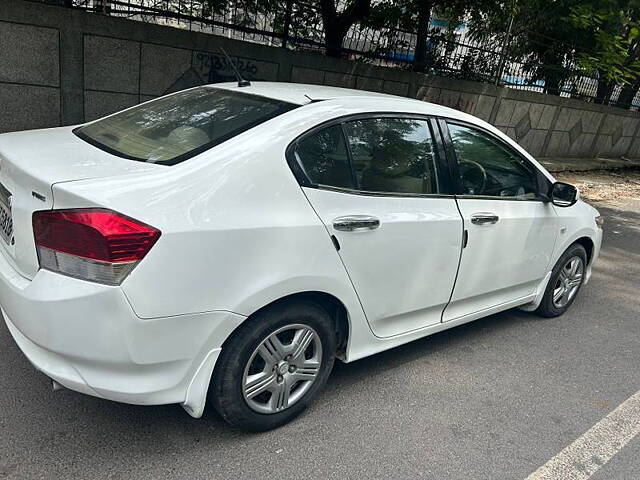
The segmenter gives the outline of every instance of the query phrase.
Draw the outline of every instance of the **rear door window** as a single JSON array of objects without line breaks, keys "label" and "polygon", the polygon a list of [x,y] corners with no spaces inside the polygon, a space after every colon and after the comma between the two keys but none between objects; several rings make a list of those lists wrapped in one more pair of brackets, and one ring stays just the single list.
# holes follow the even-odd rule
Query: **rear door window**
[{"label": "rear door window", "polygon": [[306,176],[314,185],[344,188],[353,188],[353,180],[347,148],[341,125],[337,124],[318,131],[302,138],[297,144],[294,153]]},{"label": "rear door window", "polygon": [[298,106],[293,104],[246,93],[204,86],[188,90],[147,103],[102,119],[76,129],[76,135],[95,146],[118,156],[133,160],[169,165],[177,164],[199,153]]},{"label": "rear door window", "polygon": [[410,118],[370,118],[346,122],[344,125],[349,144],[352,160],[359,189],[368,192],[411,194],[437,194],[438,190],[436,159],[429,126],[426,120]]}]

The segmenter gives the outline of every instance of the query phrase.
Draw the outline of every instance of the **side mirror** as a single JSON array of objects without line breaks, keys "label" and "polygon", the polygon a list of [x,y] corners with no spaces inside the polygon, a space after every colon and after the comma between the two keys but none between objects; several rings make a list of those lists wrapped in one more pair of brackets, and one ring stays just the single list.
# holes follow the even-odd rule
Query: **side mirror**
[{"label": "side mirror", "polygon": [[570,207],[576,203],[578,196],[578,191],[575,186],[562,182],[554,182],[550,188],[548,196],[554,205],[560,207]]}]

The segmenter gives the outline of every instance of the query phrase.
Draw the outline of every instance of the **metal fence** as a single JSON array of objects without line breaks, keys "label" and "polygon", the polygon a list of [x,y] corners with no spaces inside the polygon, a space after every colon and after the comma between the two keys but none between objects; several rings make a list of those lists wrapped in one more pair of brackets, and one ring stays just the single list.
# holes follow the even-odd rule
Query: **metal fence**
[{"label": "metal fence", "polygon": [[[296,0],[282,0],[276,4],[281,7],[269,12],[247,7],[248,3],[240,1],[230,2],[216,11],[207,0],[34,0],[125,18],[225,36],[230,38],[301,51],[324,51],[324,39],[321,16],[315,5]],[[540,72],[546,71],[548,77],[549,67],[535,62],[509,57],[508,46],[483,45],[470,39],[464,30],[451,32],[442,27],[431,28],[427,43],[427,65],[424,73],[481,82],[498,84],[511,88],[550,93]],[[355,25],[348,32],[343,43],[343,53],[346,58],[378,65],[406,69],[413,68],[416,33],[398,28],[371,28]],[[557,79],[554,94],[593,102],[597,96],[598,79],[572,66],[564,66],[551,74]],[[608,103],[615,104],[620,91],[618,86],[613,92]],[[632,108],[637,108],[640,100],[637,95]]]}]

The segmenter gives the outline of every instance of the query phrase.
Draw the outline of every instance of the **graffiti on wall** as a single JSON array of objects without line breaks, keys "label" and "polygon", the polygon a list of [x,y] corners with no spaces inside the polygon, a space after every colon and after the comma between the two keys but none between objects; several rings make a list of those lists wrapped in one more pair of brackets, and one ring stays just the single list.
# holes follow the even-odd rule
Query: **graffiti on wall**
[{"label": "graffiti on wall", "polygon": [[[223,55],[209,52],[199,51],[193,51],[191,57],[191,66],[179,76],[176,80],[163,94],[166,94],[205,84],[236,81],[236,77],[230,61]],[[231,60],[243,77],[248,80],[259,80],[274,79],[274,66],[277,73],[277,64],[272,64],[264,62],[258,62],[251,59],[239,57],[232,57]],[[261,72],[261,67],[267,67],[268,72]]]},{"label": "graffiti on wall", "polygon": [[[225,56],[207,52],[201,52],[195,51],[193,54],[193,60],[192,64],[201,77],[206,80],[206,83],[214,83],[226,81],[234,81],[236,78],[233,68],[229,61]],[[248,80],[259,80],[259,67],[255,62],[249,59],[236,57],[231,60],[241,75]]]}]

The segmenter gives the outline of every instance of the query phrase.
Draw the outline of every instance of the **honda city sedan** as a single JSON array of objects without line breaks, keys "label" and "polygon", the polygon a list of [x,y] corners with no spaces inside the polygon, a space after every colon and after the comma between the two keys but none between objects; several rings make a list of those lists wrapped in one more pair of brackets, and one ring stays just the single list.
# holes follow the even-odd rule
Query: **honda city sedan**
[{"label": "honda city sedan", "polygon": [[125,403],[145,405],[180,404],[192,417],[200,417],[208,401],[229,424],[257,432],[281,426],[302,412],[329,379],[335,358],[350,362],[515,306],[545,317],[558,317],[571,306],[598,256],[602,234],[598,212],[581,200],[575,187],[556,181],[537,161],[507,135],[482,120],[456,110],[416,100],[368,92],[311,85],[245,82],[202,86],[165,96],[83,125],[0,135],[0,306],[9,331],[32,365],[52,380],[53,386]]}]

